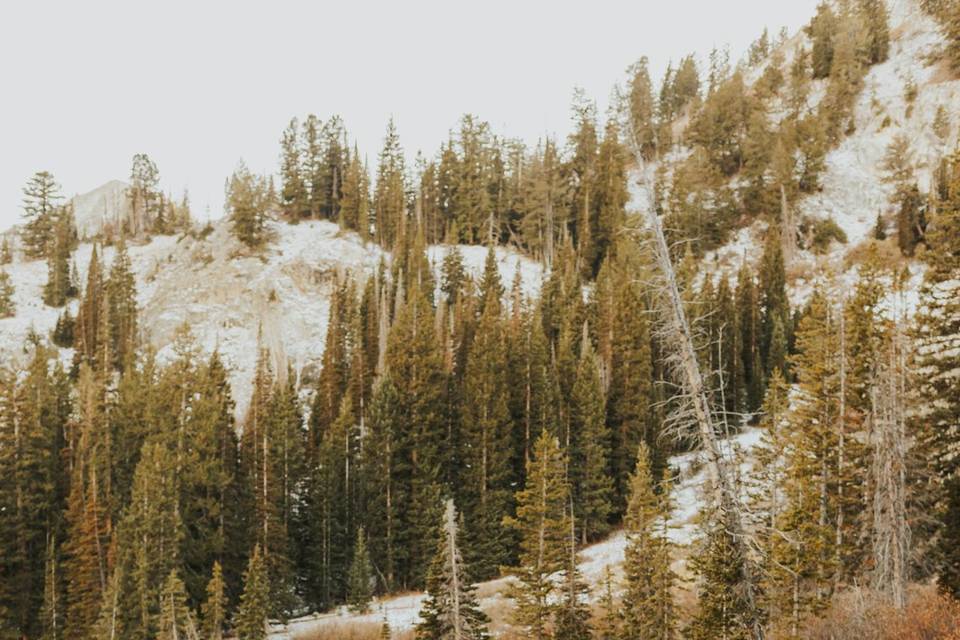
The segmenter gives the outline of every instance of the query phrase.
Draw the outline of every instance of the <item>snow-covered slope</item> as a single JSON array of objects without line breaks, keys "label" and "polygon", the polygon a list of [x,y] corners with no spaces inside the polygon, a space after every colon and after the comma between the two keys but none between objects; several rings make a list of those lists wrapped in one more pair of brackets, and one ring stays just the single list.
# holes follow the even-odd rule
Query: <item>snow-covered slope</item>
[{"label": "snow-covered slope", "polygon": [[[883,215],[891,233],[895,209],[890,200],[894,186],[884,181],[883,159],[891,142],[900,134],[910,142],[909,158],[921,191],[928,191],[939,160],[955,148],[960,120],[960,79],[949,72],[946,61],[932,62],[945,43],[935,20],[921,11],[917,0],[892,0],[888,2],[891,42],[889,60],[869,68],[854,110],[854,131],[826,155],[826,167],[821,176],[822,190],[801,199],[796,206],[798,218],[833,219],[849,238],[846,244],[835,243],[824,256],[800,250],[788,267],[793,303],[800,303],[808,296],[818,275],[825,272],[840,276],[838,286],[848,286],[856,277],[856,261],[850,259],[855,250],[871,237],[878,213]],[[734,271],[744,258],[753,263],[759,259],[767,226],[759,222],[738,231],[728,244],[707,255],[704,262],[710,269]],[[644,184],[657,168],[648,166],[643,173],[634,171],[629,208],[639,212],[648,206],[649,194]],[[924,268],[918,260],[904,261],[912,273],[906,303],[912,307]],[[808,37],[801,31],[782,45],[786,69],[797,46],[811,47]],[[939,106],[946,108],[950,130],[942,139],[932,129]],[[826,80],[817,80],[811,88],[808,106],[814,107],[824,93]],[[664,160],[668,175],[671,166],[687,157],[685,153],[675,152]],[[762,69],[748,70],[747,81],[757,80]],[[917,90],[911,103],[907,97],[910,84]],[[777,120],[778,108],[775,104],[770,118]]]},{"label": "snow-covered slope", "polygon": [[71,200],[77,230],[80,237],[91,237],[100,231],[106,223],[111,223],[116,227],[120,227],[119,222],[129,214],[130,208],[130,202],[126,193],[128,187],[127,183],[117,180],[112,180],[89,192],[74,196]]},{"label": "snow-covered slope", "polygon": [[[216,222],[206,237],[158,236],[147,244],[128,247],[136,275],[143,337],[157,349],[161,359],[170,356],[176,331],[186,323],[199,343],[208,352],[218,348],[229,370],[239,417],[245,413],[257,352],[258,332],[270,353],[275,371],[285,371],[288,362],[296,373],[315,373],[322,355],[332,289],[338,277],[372,275],[383,255],[378,245],[362,243],[356,234],[341,232],[335,224],[322,221],[307,221],[295,226],[277,222],[269,223],[273,239],[262,255],[251,255],[231,236],[227,222]],[[16,316],[0,320],[0,357],[20,358],[23,339],[31,329],[45,336],[54,326],[60,310],[46,307],[41,300],[47,265],[42,261],[20,261],[6,267],[15,285]],[[502,280],[510,284],[518,267],[528,294],[539,289],[542,273],[539,265],[503,248],[496,251]],[[486,252],[483,247],[461,247],[466,268],[477,277],[481,273]],[[80,245],[75,257],[82,284],[93,246],[87,243]],[[438,269],[448,247],[429,247],[429,256]],[[107,265],[112,260],[114,249],[107,246],[104,255]]]},{"label": "snow-covered slope", "polygon": [[[376,601],[368,614],[354,615],[345,607],[329,613],[305,616],[291,621],[286,625],[275,624],[271,637],[275,640],[296,640],[309,637],[321,630],[331,632],[359,625],[378,625],[386,621],[394,632],[402,632],[413,628],[419,620],[419,614],[425,597],[424,593],[409,593]],[[670,468],[676,479],[672,492],[673,508],[668,536],[678,549],[675,570],[684,575],[685,556],[695,538],[700,506],[703,502],[701,492],[706,481],[706,470],[696,452],[675,456],[670,459]],[[617,531],[604,541],[585,548],[579,555],[579,569],[584,580],[591,588],[588,598],[595,603],[602,594],[600,590],[609,569],[615,590],[619,590],[626,542],[623,531]],[[503,626],[504,613],[513,607],[506,593],[512,579],[508,577],[479,584],[477,590],[481,607]],[[748,428],[725,442],[724,452],[731,456],[748,452],[760,441],[761,431],[755,428]],[[748,458],[744,457],[743,471],[750,465]]]}]

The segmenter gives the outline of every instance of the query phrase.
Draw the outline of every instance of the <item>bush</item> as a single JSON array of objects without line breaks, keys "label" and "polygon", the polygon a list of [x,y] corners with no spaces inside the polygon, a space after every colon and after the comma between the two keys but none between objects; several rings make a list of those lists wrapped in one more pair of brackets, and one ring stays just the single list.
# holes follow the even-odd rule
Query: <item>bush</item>
[{"label": "bush", "polygon": [[811,640],[960,640],[960,602],[946,595],[937,592],[934,586],[914,586],[909,592],[907,606],[901,611],[896,609],[878,593],[866,590],[852,590],[839,594],[820,618],[810,623],[802,637]]},{"label": "bush", "polygon": [[815,220],[812,224],[808,222],[800,228],[805,236],[810,237],[809,248],[813,253],[820,255],[826,252],[829,248],[831,242],[835,240],[842,244],[846,244],[848,239],[842,228],[831,218]]}]

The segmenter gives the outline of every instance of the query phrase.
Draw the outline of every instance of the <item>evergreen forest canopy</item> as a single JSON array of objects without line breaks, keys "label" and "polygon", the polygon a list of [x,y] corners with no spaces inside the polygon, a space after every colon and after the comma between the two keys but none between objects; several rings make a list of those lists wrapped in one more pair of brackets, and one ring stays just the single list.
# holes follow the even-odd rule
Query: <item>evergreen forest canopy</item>
[{"label": "evergreen forest canopy", "polygon": [[[714,50],[704,70],[691,55],[668,69],[655,91],[645,58],[631,66],[616,109],[602,122],[588,97],[575,94],[572,133],[563,144],[548,137],[532,147],[497,136],[483,120],[467,114],[434,158],[419,155],[411,168],[392,121],[374,167],[368,167],[339,117],[293,119],[281,134],[278,178],[255,175],[241,164],[226,182],[226,210],[233,233],[249,256],[270,250],[273,225],[326,219],[391,252],[371,278],[341,277],[334,286],[319,375],[304,383],[293,369],[275,370],[262,344],[247,414],[239,421],[221,355],[203,352],[185,326],[167,363],[143,342],[128,244],[159,234],[209,234],[191,219],[189,203],[163,194],[156,165],[144,154],[134,157],[125,216],[100,230],[82,284],[72,255],[81,239],[52,174],[39,171],[25,188],[24,220],[16,245],[6,235],[0,248],[0,317],[16,315],[13,284],[3,268],[18,259],[48,261],[43,303],[63,310],[51,336],[30,335],[25,367],[0,370],[0,637],[81,640],[96,638],[266,638],[266,622],[343,605],[365,613],[373,597],[409,590],[427,591],[417,638],[486,638],[491,628],[473,585],[510,572],[511,622],[523,635],[539,639],[835,637],[838,602],[866,585],[903,620],[919,583],[936,584],[939,621],[960,618],[960,395],[957,381],[960,304],[960,154],[944,156],[926,193],[907,160],[908,140],[895,138],[884,164],[894,215],[879,219],[845,297],[823,278],[800,306],[788,296],[788,266],[798,251],[823,252],[846,236],[831,219],[796,219],[796,202],[819,189],[827,152],[855,132],[854,107],[867,72],[891,53],[888,17],[882,0],[821,3],[797,49],[764,32],[739,65]],[[677,550],[670,537],[672,457],[746,429],[761,432],[751,472],[713,455],[687,577],[674,573]],[[621,528],[627,536],[622,581],[608,577],[590,607],[577,551]],[[762,256],[729,274],[701,259],[756,220],[767,226]],[[494,249],[503,244],[543,263],[547,274],[537,295],[525,295],[520,276],[502,281]],[[926,0],[923,7],[943,24],[945,60],[960,71],[960,3]],[[483,272],[473,278],[455,246],[436,269],[425,250],[436,243],[487,245]],[[630,175],[640,165],[652,167],[650,225],[628,208]],[[915,317],[904,312],[910,258],[927,267]],[[931,126],[943,138],[951,131],[945,109]],[[689,577],[696,604],[683,603],[678,586]],[[116,246],[110,265],[99,258],[107,244]]]}]

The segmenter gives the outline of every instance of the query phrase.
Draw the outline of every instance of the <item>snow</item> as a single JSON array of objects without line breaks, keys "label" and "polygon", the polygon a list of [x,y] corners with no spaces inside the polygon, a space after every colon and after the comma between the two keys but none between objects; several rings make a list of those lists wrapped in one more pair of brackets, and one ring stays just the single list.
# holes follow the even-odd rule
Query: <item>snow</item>
[{"label": "snow", "polygon": [[[136,277],[142,335],[156,350],[161,363],[173,358],[173,341],[181,327],[187,325],[201,348],[208,353],[216,348],[227,366],[238,418],[245,416],[257,357],[258,336],[268,350],[274,370],[284,375],[289,364],[295,375],[308,382],[318,373],[326,332],[331,295],[337,282],[344,277],[365,277],[374,274],[381,259],[390,259],[375,243],[363,243],[357,234],[341,231],[337,225],[326,221],[304,221],[296,226],[274,221],[267,226],[273,237],[262,255],[251,254],[231,235],[227,221],[217,221],[208,236],[155,236],[149,243],[127,247]],[[6,266],[15,287],[16,316],[0,321],[0,355],[12,363],[23,358],[22,343],[31,329],[44,336],[51,332],[61,311],[44,305],[41,298],[47,270],[44,260],[20,261]],[[505,248],[495,249],[500,274],[508,290],[518,268],[525,296],[534,295],[540,288],[544,273],[539,264]],[[482,272],[487,249],[474,246],[460,246],[467,272],[477,280]],[[92,245],[83,242],[74,256],[82,286],[85,282]],[[428,254],[438,274],[448,247],[428,247]],[[108,269],[115,251],[111,246],[100,251],[103,262]],[[65,350],[61,356],[68,362],[71,355]],[[70,312],[75,314],[77,302],[73,300]]]},{"label": "snow", "polygon": [[[385,620],[394,632],[410,630],[417,624],[425,595],[421,593],[412,593],[374,601],[369,613],[361,615],[353,614],[344,606],[331,613],[310,615],[290,621],[287,625],[274,625],[270,637],[274,640],[295,640],[323,629],[330,631],[356,624],[382,624]],[[669,539],[680,548],[691,544],[698,532],[696,521],[702,504],[701,493],[707,479],[706,470],[700,463],[700,455],[697,451],[670,457],[669,467],[678,477],[672,488],[671,498],[673,505],[668,534]],[[580,552],[578,568],[584,581],[592,587],[589,599],[594,602],[599,598],[601,586],[609,569],[616,588],[620,588],[623,574],[622,567],[627,539],[623,530],[612,533],[606,540],[586,547]],[[721,450],[728,459],[738,460],[741,473],[746,472],[751,463],[750,452],[760,442],[762,431],[756,428],[747,428],[721,443]],[[506,593],[512,578],[501,578],[477,585],[481,608],[489,612],[510,605]]]}]

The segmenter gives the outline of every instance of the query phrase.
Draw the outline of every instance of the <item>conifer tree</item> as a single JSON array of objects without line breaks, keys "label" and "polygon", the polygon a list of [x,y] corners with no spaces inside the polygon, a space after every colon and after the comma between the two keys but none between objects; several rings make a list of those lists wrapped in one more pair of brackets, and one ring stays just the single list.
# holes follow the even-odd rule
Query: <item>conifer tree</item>
[{"label": "conifer tree", "polygon": [[545,431],[540,434],[535,447],[534,455],[528,466],[526,484],[517,494],[516,518],[506,518],[505,523],[520,534],[520,567],[518,571],[518,583],[510,592],[516,604],[515,623],[537,640],[544,640],[551,637],[557,587],[550,576],[566,567],[571,521],[568,507],[570,495],[566,476],[566,462],[556,437]]},{"label": "conifer tree", "polygon": [[177,574],[176,570],[171,570],[164,583],[160,595],[160,611],[158,617],[156,639],[161,640],[177,640],[196,636],[196,628],[192,614],[187,603],[187,598],[184,585]]},{"label": "conifer tree", "polygon": [[370,234],[370,208],[369,177],[366,166],[361,161],[357,147],[355,146],[350,156],[343,179],[343,194],[340,203],[340,224],[347,229],[358,231],[362,239],[366,240]]},{"label": "conifer tree", "polygon": [[48,540],[44,571],[43,605],[40,612],[40,620],[41,640],[59,640],[64,637],[64,597],[62,579],[60,568],[58,549],[54,535],[48,534]]},{"label": "conifer tree", "polygon": [[400,146],[399,139],[393,119],[388,124],[384,145],[379,157],[376,182],[373,200],[373,205],[376,224],[376,240],[382,246],[392,248],[399,238],[405,234],[406,212],[403,150]]},{"label": "conifer tree", "polygon": [[929,239],[928,268],[921,291],[921,306],[917,316],[918,355],[918,371],[924,372],[919,389],[921,405],[927,407],[920,420],[920,446],[934,473],[930,488],[935,497],[934,508],[944,526],[937,546],[942,558],[937,570],[940,583],[944,589],[955,595],[960,594],[960,531],[955,524],[960,521],[960,460],[955,425],[960,424],[960,396],[952,372],[957,370],[960,360],[956,347],[960,333],[960,298],[957,291],[957,279],[960,273],[960,164],[954,156],[945,167],[944,184],[934,220],[934,231]]},{"label": "conifer tree", "polygon": [[713,640],[717,638],[725,638],[731,640],[749,640],[752,636],[751,632],[753,611],[736,585],[741,581],[742,565],[746,560],[741,556],[730,535],[719,522],[710,527],[703,542],[703,547],[691,561],[691,565],[699,578],[697,597],[699,609],[685,629],[684,635],[691,640]]},{"label": "conifer tree", "polygon": [[503,375],[507,365],[505,336],[499,313],[499,298],[495,296],[500,283],[498,277],[488,297],[474,337],[464,376],[464,391],[466,402],[461,431],[462,486],[461,493],[465,516],[471,524],[468,531],[472,562],[478,577],[485,579],[494,575],[498,567],[509,562],[508,540],[503,534],[502,519],[510,513],[511,461],[509,455],[511,443],[508,382]]},{"label": "conifer tree", "polygon": [[256,545],[250,557],[247,569],[244,575],[244,590],[241,598],[234,625],[239,640],[265,640],[267,635],[267,619],[270,608],[269,597],[270,591],[269,580],[266,568],[259,545]]},{"label": "conifer tree", "polygon": [[612,510],[611,497],[613,488],[609,473],[609,432],[606,425],[604,397],[595,355],[589,339],[584,336],[571,402],[573,436],[569,453],[574,512],[579,514],[579,525],[582,542],[596,539],[609,529],[608,518]]},{"label": "conifer tree", "polygon": [[16,312],[16,307],[13,298],[15,290],[12,280],[6,271],[0,269],[0,318],[4,318],[13,317]]},{"label": "conifer tree", "polygon": [[867,49],[866,54],[870,64],[878,64],[886,61],[889,54],[890,38],[886,3],[882,0],[860,0],[860,8],[867,32]]},{"label": "conifer tree", "polygon": [[4,235],[0,244],[0,265],[9,264],[13,262],[13,251],[10,244],[9,238],[5,235]]},{"label": "conifer tree", "polygon": [[834,53],[834,40],[838,31],[837,18],[829,3],[822,2],[818,5],[816,15],[806,29],[813,42],[811,63],[814,78],[825,78],[830,74]]},{"label": "conifer tree", "polygon": [[371,582],[373,578],[373,573],[363,527],[357,529],[356,541],[353,550],[353,559],[351,563],[347,580],[348,592],[348,605],[353,613],[365,613],[369,608],[369,604],[372,597]]},{"label": "conifer tree", "polygon": [[248,247],[253,248],[260,247],[266,239],[265,222],[268,203],[266,185],[264,179],[253,175],[241,160],[226,184],[226,214],[232,225],[232,230],[236,237]]},{"label": "conifer tree", "polygon": [[114,359],[109,364],[121,371],[133,360],[138,345],[139,333],[136,284],[132,266],[122,237],[117,246],[105,288],[109,310],[109,339],[111,343],[110,351]]},{"label": "conifer tree", "polygon": [[45,285],[43,296],[45,304],[49,306],[59,307],[65,305],[67,298],[75,293],[71,287],[70,261],[73,238],[72,219],[67,210],[61,210],[54,220],[49,248],[47,249],[48,279]]},{"label": "conifer tree", "polygon": [[661,494],[656,494],[648,447],[642,443],[639,447],[636,466],[630,480],[630,498],[624,522],[627,539],[624,564],[625,590],[621,604],[623,615],[623,630],[619,637],[623,640],[635,640],[651,638],[666,640],[676,637],[677,618],[672,593],[676,578],[670,567],[670,543],[666,535],[666,527],[670,513],[667,486],[661,486]]},{"label": "conifer tree", "polygon": [[212,575],[206,589],[206,599],[202,607],[201,630],[204,640],[222,640],[226,615],[226,608],[227,604],[223,574],[220,563],[216,561],[213,566]]},{"label": "conifer tree", "polygon": [[488,618],[478,607],[470,572],[464,563],[459,548],[460,529],[453,501],[447,499],[442,524],[442,534],[427,577],[427,598],[421,612],[421,620],[416,629],[417,640],[483,640],[489,637],[487,630]]},{"label": "conifer tree", "polygon": [[280,206],[283,213],[289,222],[296,223],[303,217],[309,214],[309,208],[307,188],[303,179],[303,161],[301,157],[298,135],[299,126],[296,117],[290,121],[281,138],[281,160],[280,173],[281,177]]},{"label": "conifer tree", "polygon": [[635,136],[640,149],[644,157],[648,160],[652,160],[657,150],[657,137],[655,117],[656,112],[648,66],[648,59],[644,56],[628,69],[629,79],[629,107],[631,114],[630,120],[634,128],[634,132],[625,132]]},{"label": "conifer tree", "polygon": [[761,310],[760,356],[765,375],[769,375],[774,368],[779,368],[782,373],[786,373],[786,349],[791,331],[791,317],[786,291],[786,281],[785,268],[779,233],[769,232],[766,239],[759,272],[759,299]]},{"label": "conifer tree", "polygon": [[23,190],[24,227],[23,238],[24,251],[28,258],[40,258],[46,256],[52,239],[55,222],[57,202],[62,199],[59,191],[60,187],[56,182],[52,174],[46,171],[39,171],[32,176]]}]

